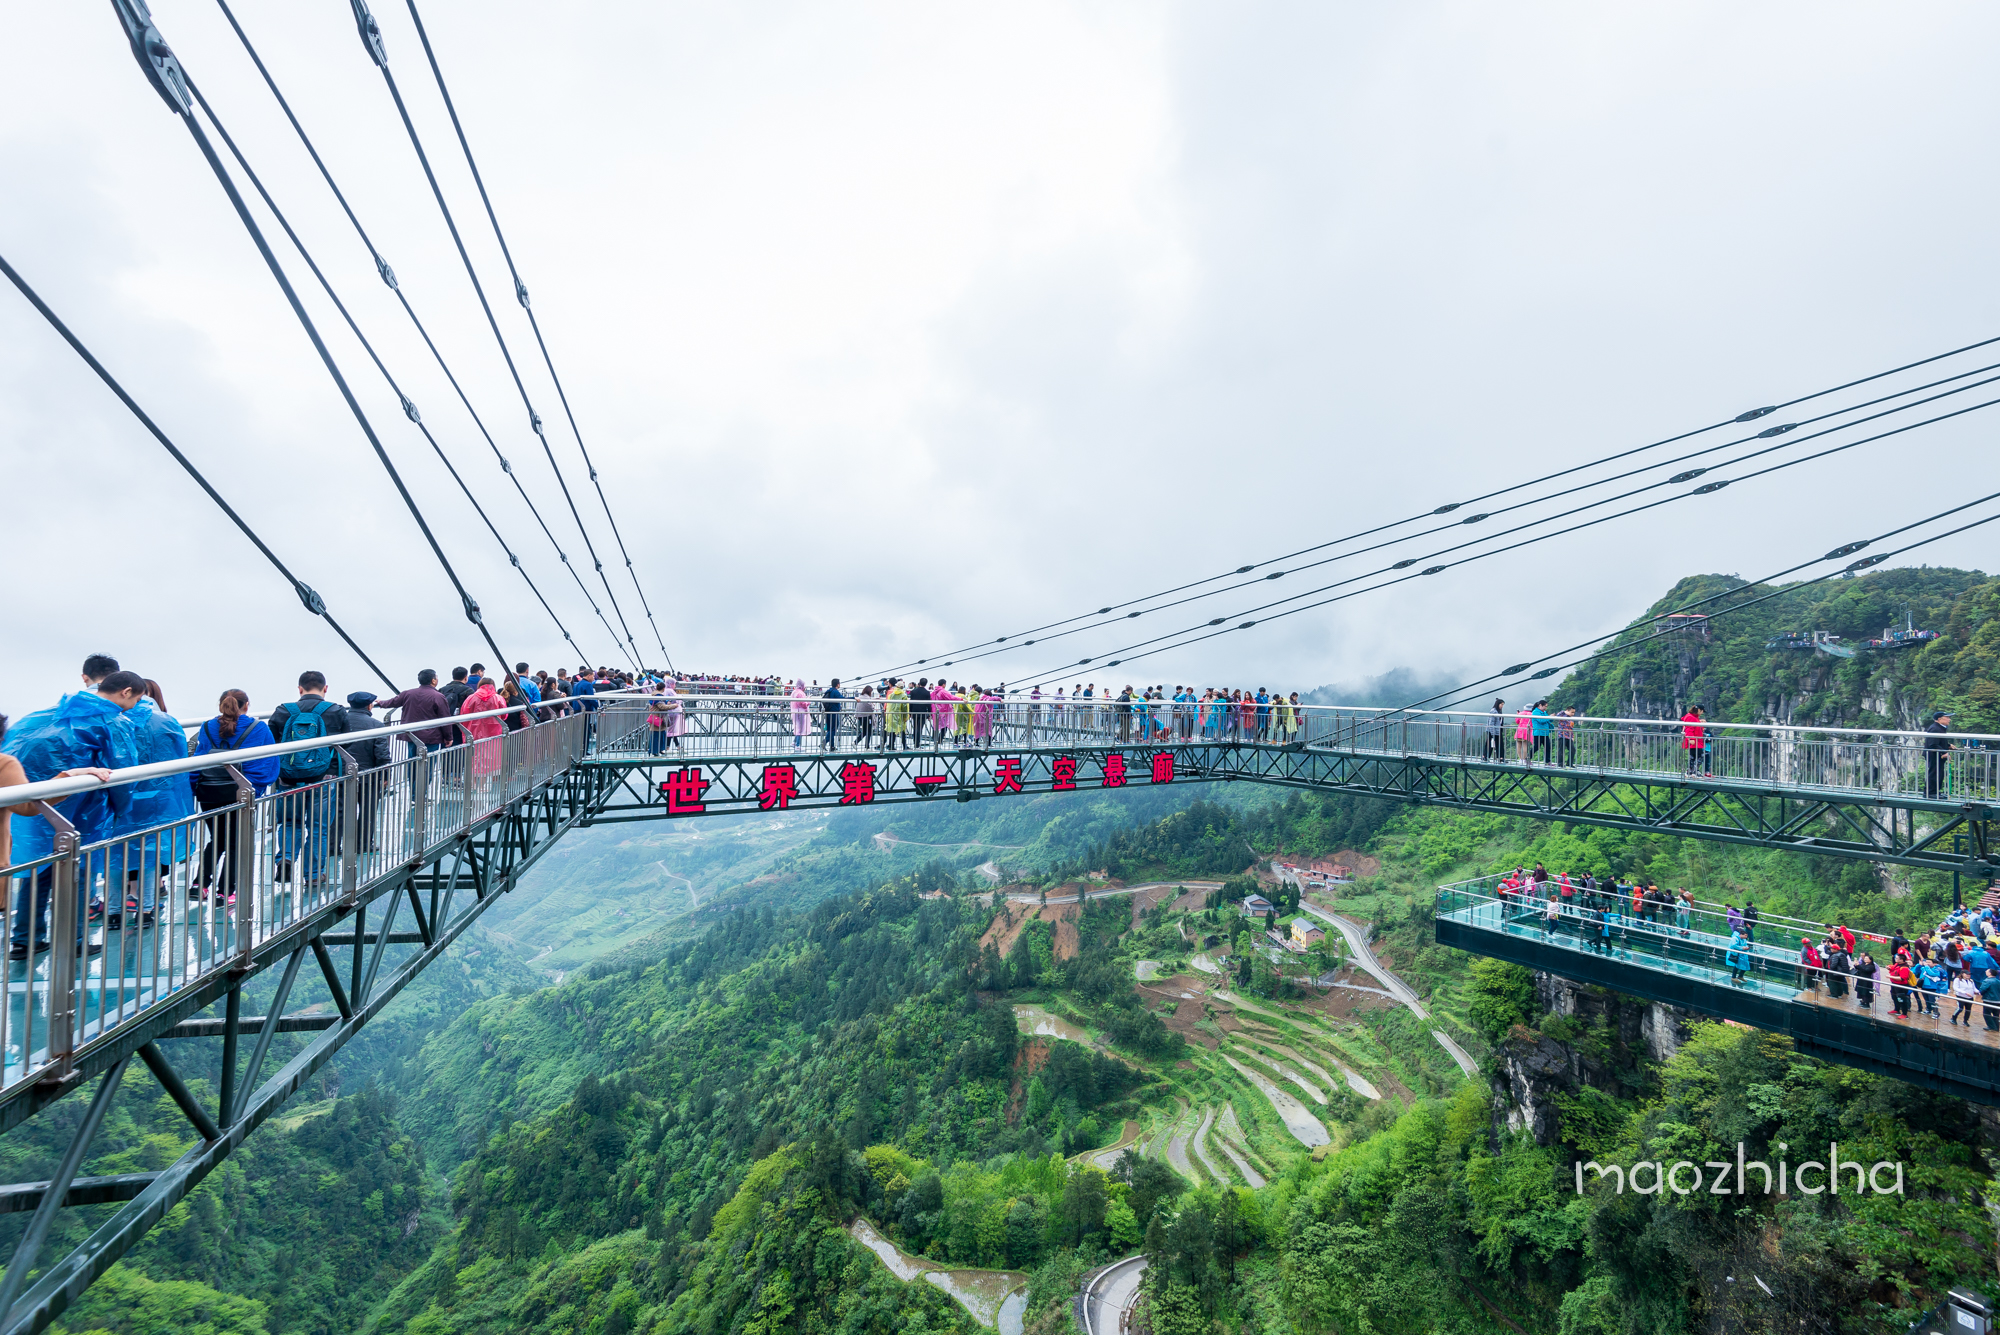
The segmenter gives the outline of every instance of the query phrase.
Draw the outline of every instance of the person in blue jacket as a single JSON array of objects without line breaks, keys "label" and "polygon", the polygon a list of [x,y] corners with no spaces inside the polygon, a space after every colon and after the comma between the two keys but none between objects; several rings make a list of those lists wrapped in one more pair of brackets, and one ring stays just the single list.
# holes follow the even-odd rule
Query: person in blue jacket
[{"label": "person in blue jacket", "polygon": [[[122,913],[114,909],[107,917],[107,928],[118,929],[127,913],[141,912],[143,923],[152,923],[159,882],[171,867],[187,859],[189,828],[182,825],[129,841],[122,852],[124,892]],[[114,823],[114,837],[122,837],[183,821],[196,813],[192,792],[183,775],[175,774],[130,785],[131,795],[128,811]],[[185,728],[166,709],[163,694],[155,681],[145,680],[147,696],[137,701],[127,713],[137,735],[140,765],[186,759],[188,751]],[[113,876],[106,893],[116,893],[118,877]]]},{"label": "person in blue jacket", "polygon": [[[145,694],[143,677],[122,669],[105,675],[94,691],[81,691],[64,697],[55,707],[33,713],[9,730],[3,748],[20,762],[29,782],[46,781],[66,771],[93,768],[113,770],[138,764],[138,735],[126,714]],[[46,865],[31,877],[17,878],[9,959],[22,961],[29,957],[29,925],[34,924],[34,951],[48,950],[48,918],[54,883],[54,867]],[[111,838],[116,821],[128,811],[131,799],[127,786],[117,786],[71,795],[52,806],[76,830],[82,847]],[[11,816],[12,855],[17,864],[49,856],[54,850],[54,827],[40,816]],[[81,954],[100,954],[102,946],[84,942],[88,892],[95,874],[104,870],[101,850],[79,870],[75,949]],[[29,909],[32,882],[33,914]]]},{"label": "person in blue jacket", "polygon": [[1727,963],[1731,973],[1731,981],[1735,983],[1744,983],[1747,972],[1752,966],[1752,958],[1749,940],[1739,928],[1733,933],[1727,955]]},{"label": "person in blue jacket", "polygon": [[[204,723],[195,736],[191,753],[198,756],[216,754],[222,763],[189,774],[192,797],[203,813],[222,812],[236,804],[238,796],[235,782],[228,773],[228,752],[276,745],[268,725],[250,712],[250,699],[243,690],[232,688],[220,696],[217,715]],[[199,889],[214,892],[218,902],[234,902],[236,865],[232,856],[235,822],[231,816],[210,815],[206,821],[207,837],[201,856]],[[236,764],[256,795],[261,797],[278,778],[282,760],[275,755]],[[219,860],[222,867],[222,883],[216,884],[216,867]]]}]

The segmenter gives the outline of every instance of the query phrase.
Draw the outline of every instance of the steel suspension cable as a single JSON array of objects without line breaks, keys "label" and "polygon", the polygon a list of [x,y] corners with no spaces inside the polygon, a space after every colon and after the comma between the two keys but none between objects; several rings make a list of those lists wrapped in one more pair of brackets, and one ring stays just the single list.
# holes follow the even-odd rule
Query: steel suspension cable
[{"label": "steel suspension cable", "polygon": [[0,270],[33,306],[262,555],[292,587],[308,612],[324,620],[354,654],[385,682],[392,694],[400,689],[333,617],[320,594],[294,575],[283,562],[154,421],[62,319],[47,304],[7,260],[0,255]]},{"label": "steel suspension cable", "polygon": [[[551,545],[583,597],[615,643],[617,636],[519,477],[503,453],[411,303],[395,271],[375,245],[264,62],[226,1],[217,0],[218,5],[305,149],[375,264],[378,274],[393,293],[488,446],[495,459]],[[565,629],[564,637],[581,656],[585,654]],[[406,413],[415,409],[401,391]]]},{"label": "steel suspension cable", "polygon": [[406,415],[419,430],[509,560],[573,650],[582,652],[560,619],[422,419],[418,409],[388,369],[215,112],[192,79],[188,80],[189,89],[245,174],[367,354],[401,404]]},{"label": "steel suspension cable", "polygon": [[[1833,394],[1987,346],[2000,341],[2000,336],[1995,336],[1850,381],[1773,405],[1748,411],[1716,423],[1642,446],[1615,453],[1535,478],[1472,497],[1464,501],[1450,503],[1397,520],[1365,529],[1285,554],[1240,566],[1234,569],[1153,593],[1102,607],[1093,613],[1086,613],[975,644],[947,652],[955,661],[962,655],[990,644],[1001,644],[1024,636],[1063,627],[1092,616],[1099,616],[1196,588],[1235,575],[1245,574],[1280,561],[1286,561],[1333,546],[1386,532],[1432,516],[1445,514],[1482,501],[1506,495],[1593,468],[1637,455],[1731,425],[1753,421],[1785,408],[1812,401]],[[1839,410],[1797,423],[1790,423],[1758,432],[1755,436],[1747,437],[1712,448],[1719,449],[1753,439],[1780,435],[1800,426],[1885,400],[1878,399],[1847,409]],[[900,664],[874,672],[855,674],[861,679],[927,665],[933,659],[947,657],[943,652],[926,658]],[[1885,397],[1893,398],[1919,391],[1930,386],[1922,386]],[[1570,490],[1582,489],[1616,479],[1601,479]],[[1456,522],[1469,523],[1492,516],[1488,515]],[[1390,544],[1384,543],[1366,550],[1375,550]],[[1511,509],[1535,502],[1521,502]],[[1648,468],[1667,466],[1657,463]],[[1713,452],[1706,449],[1695,454]],[[1689,455],[1682,458],[1691,458],[1697,455]],[[1555,495],[1569,494],[1563,491]],[[1419,537],[1424,535],[1418,534],[1409,537]],[[1150,608],[1146,612],[1160,609]]]},{"label": "steel suspension cable", "polygon": [[[1733,484],[1822,459],[1831,455],[2000,404],[2000,397],[1821,451],[1803,458],[1774,465],[1737,478],[1706,484],[1690,491],[1652,501],[1626,510],[1527,538],[1504,547],[1431,566],[1417,572],[1255,619],[1244,621],[1233,627],[1202,633],[1204,626],[1189,627],[1106,652],[1121,654],[1105,665],[1111,666],[1198,643],[1220,636],[1246,630],[1272,621],[1435,574],[1472,562],[1485,559],[1696,496],[1713,493]],[[1231,615],[1248,616],[1394,569],[1425,558],[1414,558],[1391,567],[1252,608]],[[1032,680],[1038,681],[1070,674],[1071,669],[1096,662],[1094,656],[1038,674]],[[1195,637],[1157,648],[1148,647],[1183,634]],[[1230,617],[1214,618],[1204,625],[1211,627],[1222,624]],[[1447,548],[1430,555],[1445,554],[1460,548]],[[1769,451],[1759,451],[1743,458],[1750,458]],[[1133,649],[1144,649],[1145,653],[1131,654]]]},{"label": "steel suspension cable", "polygon": [[114,9],[125,27],[132,52],[150,82],[190,132],[347,405],[461,601],[467,619],[477,627],[499,661],[508,662],[483,619],[479,606],[463,585],[296,292],[195,113],[195,106],[183,68],[156,28],[142,0],[113,0]]},{"label": "steel suspension cable", "polygon": [[[1516,676],[1530,666],[1572,653],[1579,649],[1630,633],[1636,627],[1628,626],[1566,648],[1396,709],[1391,714],[1416,711],[1448,696],[1460,697],[1436,708],[1446,711],[1471,699],[1483,697],[1489,689],[1500,691],[1553,676],[1559,672],[1678,633],[1678,628],[1665,628],[1566,663],[1553,666],[1523,677]],[[1697,599],[1651,618],[1682,614],[1829,560],[1835,560],[1893,537],[2000,498],[1999,491],[1866,539],[1844,545],[1817,557],[1742,586]],[[1736,613],[1837,577],[1853,574],[1896,556],[1999,520],[2000,512],[1891,551],[1860,559],[1820,576],[1768,592],[1746,602],[1704,614],[1710,620]],[[1484,686],[1505,677],[1518,677],[1494,687]],[[1476,694],[1465,694],[1475,687],[1483,687]]]},{"label": "steel suspension cable", "polygon": [[384,41],[379,27],[363,0],[350,0],[365,51],[381,72],[391,96],[506,365],[530,419],[531,430],[539,440],[614,611],[625,630],[625,652],[635,668],[639,667],[633,638],[560,467],[547,440],[542,419],[534,407],[452,214],[389,65]]},{"label": "steel suspension cable", "polygon": [[597,494],[627,570],[662,653],[671,669],[672,661],[647,600],[601,484],[599,473],[591,460],[543,336],[526,287],[513,260],[485,186],[414,0],[406,0],[413,22],[477,189],[514,283],[517,299],[526,313],[540,351]]},{"label": "steel suspension cable", "polygon": [[[1545,516],[1537,522],[1547,523],[1562,519],[1655,490],[1661,487],[1691,480],[1719,468],[1748,461],[1781,450],[1793,448],[1812,440],[1818,439],[1900,412],[1907,411],[1914,408],[1978,388],[2000,382],[2000,376],[1994,376],[1936,394],[1846,423],[1746,453],[1716,465],[1686,471],[1667,479],[1650,483],[1610,496],[1601,498],[1553,515]],[[1318,594],[1415,565],[1422,561],[1501,539],[1508,536],[1504,533],[1492,533],[1428,553],[1424,556],[1407,558],[1387,566],[1359,574],[1307,591],[1255,607],[1233,615],[1244,615],[1263,611]],[[1864,444],[1917,427],[1931,424],[1961,414],[1952,412],[1895,430],[1868,437],[1810,455],[1797,460],[1739,478],[1707,484],[1685,495],[1709,494],[1722,489],[1737,481],[1743,481],[1778,469],[1812,461]],[[1027,641],[1022,644],[1002,649],[986,649],[979,653],[961,657],[947,662],[942,666],[951,666],[960,663],[979,660],[1036,643],[1043,643],[1111,625],[1119,624],[1118,619],[1075,628],[1045,637],[1040,641]],[[1591,524],[1583,524],[1545,534],[1468,559],[1481,559],[1485,556],[1493,555],[1571,532],[1578,528],[1591,526]],[[1138,642],[1126,648],[1140,648],[1177,635],[1191,633],[1199,627],[1190,627],[1182,630],[1170,631],[1149,639]],[[1425,569],[1414,576],[1407,576],[1400,580],[1391,580],[1391,584],[1442,572],[1454,565],[1463,564],[1463,560]],[[1163,604],[1161,608],[1148,610],[1162,610],[1213,595],[1199,595],[1193,598],[1179,600],[1173,603]],[[1218,593],[1254,586],[1263,581],[1255,580],[1232,586],[1227,589],[1214,591]],[[1651,507],[1643,506],[1606,517],[1611,518],[1623,517]],[[1208,625],[1219,625],[1230,618],[1220,617],[1209,620]],[[1970,411],[1992,405],[1992,400],[1963,411]],[[1934,386],[1929,385],[1912,388],[1909,392],[1917,392]],[[1949,379],[1961,378],[1951,377],[1943,381],[1933,382],[1933,385],[1947,383]],[[1371,588],[1387,587],[1387,584],[1371,586]],[[1978,370],[1963,374],[1979,374]],[[1590,523],[1602,523],[1604,518]],[[866,673],[856,679],[866,679]],[[1979,370],[1996,369],[1990,366]],[[1745,442],[1737,441],[1729,444],[1740,444]],[[1248,629],[1247,625],[1236,629]],[[1872,406],[1864,404],[1856,407]],[[1266,579],[1276,577],[1267,575]],[[1311,565],[1325,564],[1319,562]]]}]

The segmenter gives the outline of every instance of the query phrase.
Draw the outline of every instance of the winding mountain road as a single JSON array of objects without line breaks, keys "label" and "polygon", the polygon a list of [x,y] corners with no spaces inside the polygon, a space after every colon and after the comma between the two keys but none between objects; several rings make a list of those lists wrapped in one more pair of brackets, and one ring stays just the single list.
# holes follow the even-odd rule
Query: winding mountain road
[{"label": "winding mountain road", "polygon": [[[1380,982],[1392,997],[1407,1007],[1420,1019],[1430,1020],[1429,1013],[1409,986],[1377,961],[1366,939],[1366,933],[1358,924],[1302,899],[1300,909],[1326,922],[1338,930],[1349,945],[1355,963]],[[1477,1075],[1477,1065],[1464,1050],[1441,1029],[1432,1028],[1432,1035],[1467,1076]]]}]

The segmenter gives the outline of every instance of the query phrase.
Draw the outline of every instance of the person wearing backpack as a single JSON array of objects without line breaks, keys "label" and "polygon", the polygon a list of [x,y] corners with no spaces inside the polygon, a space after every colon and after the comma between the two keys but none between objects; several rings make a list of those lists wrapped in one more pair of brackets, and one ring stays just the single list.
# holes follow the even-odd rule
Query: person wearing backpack
[{"label": "person wearing backpack", "polygon": [[312,786],[339,775],[336,747],[329,739],[350,731],[348,710],[326,699],[326,677],[316,670],[307,670],[298,678],[298,700],[279,706],[267,723],[278,743],[329,738],[326,745],[302,749],[281,756],[278,780],[276,881],[292,881],[295,862],[302,857],[306,863],[305,883],[309,886],[321,881],[333,804],[327,790],[313,790]]}]

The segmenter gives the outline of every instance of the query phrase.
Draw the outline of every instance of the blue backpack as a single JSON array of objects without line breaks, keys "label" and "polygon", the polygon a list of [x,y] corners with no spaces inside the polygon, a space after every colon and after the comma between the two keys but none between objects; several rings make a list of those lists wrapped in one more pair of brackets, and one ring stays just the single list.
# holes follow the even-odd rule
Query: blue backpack
[{"label": "blue backpack", "polygon": [[[325,715],[336,707],[330,702],[324,701],[315,706],[306,707],[292,702],[281,706],[287,716],[277,741],[284,742],[322,738],[329,736]],[[310,782],[325,778],[334,763],[334,747],[330,745],[287,754],[281,759],[280,780],[289,783]]]}]

